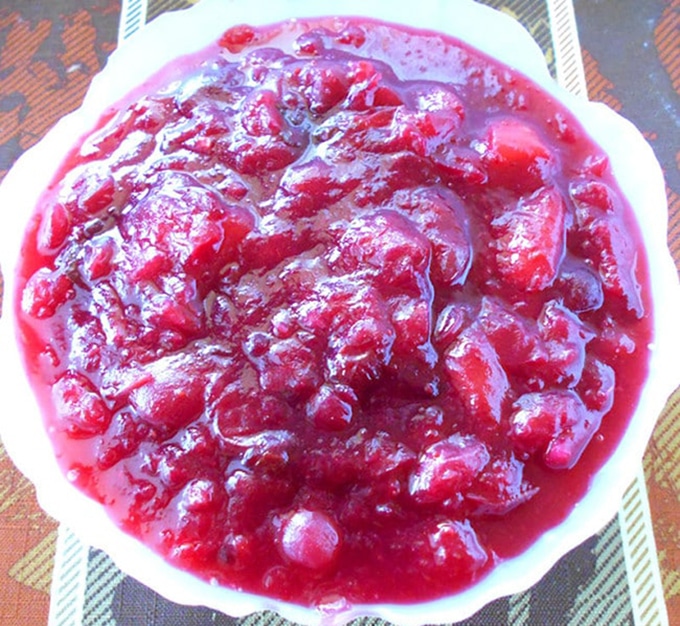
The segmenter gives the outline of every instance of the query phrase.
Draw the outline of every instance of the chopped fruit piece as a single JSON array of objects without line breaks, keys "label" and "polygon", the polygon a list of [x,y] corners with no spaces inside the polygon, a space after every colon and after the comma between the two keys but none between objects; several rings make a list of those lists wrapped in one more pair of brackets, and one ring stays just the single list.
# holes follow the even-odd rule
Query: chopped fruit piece
[{"label": "chopped fruit piece", "polygon": [[62,273],[53,271],[44,267],[38,270],[27,282],[23,291],[21,305],[24,312],[29,316],[39,319],[44,319],[53,316],[62,305],[76,295],[73,283],[68,276]]},{"label": "chopped fruit piece", "polygon": [[301,165],[287,168],[282,177],[280,183],[283,192],[281,200],[277,203],[276,210],[277,215],[283,214],[292,218],[309,217],[324,209],[330,204],[339,201],[359,185],[365,169],[359,165],[355,168],[350,168],[340,173],[322,159],[316,158]]},{"label": "chopped fruit piece", "polygon": [[428,135],[444,137],[458,129],[465,118],[465,108],[463,103],[455,92],[440,85],[432,84],[417,88],[413,94],[417,108],[423,115],[430,127],[426,127],[428,131]]},{"label": "chopped fruit piece", "polygon": [[293,74],[293,80],[298,83],[307,105],[310,111],[315,114],[323,114],[342,102],[347,96],[349,92],[349,81],[343,67],[329,62],[321,61],[314,59]]},{"label": "chopped fruit piece", "polygon": [[326,430],[343,430],[352,424],[353,406],[357,401],[351,388],[334,388],[324,384],[307,405],[307,416],[318,428]]},{"label": "chopped fruit piece", "polygon": [[262,356],[254,359],[259,375],[260,385],[263,391],[270,394],[299,398],[306,397],[316,389],[322,382],[320,372],[319,355],[311,348],[307,346],[297,337],[293,337],[271,342]]},{"label": "chopped fruit piece", "polygon": [[167,259],[175,266],[202,281],[212,278],[219,273],[223,266],[236,258],[238,245],[252,228],[254,219],[248,210],[239,206],[227,205],[223,199],[213,191],[198,184],[196,180],[185,174],[170,174],[161,176],[149,195],[137,205],[136,210],[126,214],[121,225],[121,232],[134,248],[143,251],[154,250],[162,257]]},{"label": "chopped fruit piece", "polygon": [[559,267],[565,251],[565,205],[560,193],[553,188],[542,188],[531,196],[521,199],[516,207],[508,210],[491,223],[491,231],[495,239],[497,269],[503,281],[510,287],[523,291],[541,291],[552,285],[559,272]]},{"label": "chopped fruit piece", "polygon": [[538,320],[539,333],[545,342],[545,358],[538,357],[535,362],[545,381],[554,384],[564,384],[572,386],[579,381],[585,363],[587,343],[594,338],[594,333],[584,325],[578,317],[562,305],[554,301],[548,301],[544,307]]},{"label": "chopped fruit piece", "polygon": [[72,180],[65,181],[60,194],[60,198],[67,210],[78,222],[82,222],[103,212],[110,207],[114,200],[115,188],[115,182],[113,176],[103,168],[96,165],[91,167],[86,166],[78,170],[74,170],[71,175]]},{"label": "chopped fruit piece", "polygon": [[338,258],[335,264],[346,271],[356,271],[364,268],[377,274],[376,280],[390,288],[418,292],[423,288],[431,257],[431,248],[429,243],[416,228],[414,223],[393,211],[381,211],[352,221],[340,240],[338,246]]},{"label": "chopped fruit piece", "polygon": [[418,503],[432,503],[459,499],[490,460],[490,455],[483,443],[473,437],[464,437],[457,434],[428,447],[419,458],[417,467],[411,475],[409,485],[409,493]]},{"label": "chopped fruit piece", "polygon": [[520,452],[540,453],[546,465],[553,469],[567,469],[573,467],[580,457],[585,447],[599,426],[600,419],[599,415],[588,411],[579,396],[574,391],[549,391],[523,395],[515,404],[515,410],[510,419],[510,436]]},{"label": "chopped fruit piece", "polygon": [[517,375],[530,369],[530,364],[545,353],[545,347],[536,325],[506,306],[496,299],[483,298],[479,318],[479,322],[490,342],[494,348],[505,370]]},{"label": "chopped fruit piece", "polygon": [[451,287],[464,283],[470,268],[473,254],[469,231],[469,225],[460,199],[452,193],[445,193],[442,189],[441,193],[423,192],[411,196],[399,203],[399,207],[406,212],[432,245],[432,256],[431,275],[434,286]]},{"label": "chopped fruit piece", "polygon": [[[455,576],[454,572],[465,572],[467,576],[475,577],[476,573],[482,569],[489,559],[488,555],[471,525],[468,521],[441,521],[434,523],[426,523],[415,537],[413,549],[421,552],[418,565],[425,580],[431,583],[438,578],[449,578]],[[428,545],[430,550],[424,550],[422,544]]]},{"label": "chopped fruit piece", "polygon": [[83,262],[83,267],[85,276],[88,280],[93,281],[103,278],[110,274],[113,269],[113,263],[114,257],[117,251],[117,245],[114,239],[108,238],[103,238],[98,240],[87,242],[84,247]]},{"label": "chopped fruit piece", "polygon": [[475,515],[503,515],[527,501],[537,494],[538,489],[530,485],[523,477],[524,464],[510,452],[509,458],[497,457],[486,466],[466,493],[466,500],[468,505],[472,502]]},{"label": "chopped fruit piece", "polygon": [[257,31],[249,25],[242,24],[242,25],[233,26],[224,33],[219,40],[219,45],[225,47],[230,53],[237,53],[242,51],[246,46],[251,45],[259,39]]},{"label": "chopped fruit piece", "polygon": [[451,383],[461,398],[472,420],[483,428],[494,429],[500,424],[504,406],[510,388],[507,376],[499,361],[498,355],[480,325],[473,324],[461,333],[445,353],[445,367]]},{"label": "chopped fruit piece", "polygon": [[610,411],[614,402],[616,379],[616,375],[613,368],[594,357],[587,355],[584,367],[577,389],[586,407],[591,411],[598,412],[604,414]]},{"label": "chopped fruit piece", "polygon": [[608,218],[594,220],[588,227],[588,243],[584,244],[584,251],[596,264],[606,294],[620,300],[635,317],[640,318],[644,315],[645,310],[641,298],[641,286],[637,276],[639,271],[637,252],[631,241],[625,235],[625,229],[620,220]]},{"label": "chopped fruit piece", "polygon": [[103,432],[107,429],[112,417],[111,412],[97,392],[93,384],[84,375],[67,373],[56,382],[52,389],[52,396],[55,407],[56,416],[60,423],[75,438],[90,437]]},{"label": "chopped fruit piece", "polygon": [[273,92],[264,90],[255,93],[243,103],[240,120],[247,132],[251,135],[257,137],[279,135],[284,128],[285,122],[277,107],[278,101],[277,97]]},{"label": "chopped fruit piece", "polygon": [[45,209],[45,213],[42,219],[39,231],[37,237],[37,247],[38,251],[44,254],[48,254],[59,249],[68,237],[71,231],[71,219],[68,211],[62,202],[56,202]]},{"label": "chopped fruit piece", "polygon": [[529,124],[514,118],[502,118],[493,120],[487,129],[485,141],[486,147],[484,158],[491,184],[505,186],[524,193],[533,191],[549,180],[550,171],[555,165],[555,156],[540,137],[536,130]]},{"label": "chopped fruit piece", "polygon": [[167,357],[168,358],[157,361],[148,373],[150,377],[147,381],[133,389],[130,395],[130,403],[140,418],[152,425],[165,427],[172,430],[188,425],[198,417],[204,408],[204,387],[200,372],[195,370],[192,362],[186,358]]}]

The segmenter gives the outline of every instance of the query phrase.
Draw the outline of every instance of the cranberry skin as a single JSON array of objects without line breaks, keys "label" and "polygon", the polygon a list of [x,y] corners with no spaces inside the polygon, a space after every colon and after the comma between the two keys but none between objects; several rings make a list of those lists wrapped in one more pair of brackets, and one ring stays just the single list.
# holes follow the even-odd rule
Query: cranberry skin
[{"label": "cranberry skin", "polygon": [[129,401],[139,418],[150,424],[174,431],[191,423],[203,412],[205,405],[204,397],[205,385],[201,371],[196,369],[194,363],[188,358],[167,357],[156,362],[148,372],[151,377],[131,391]]},{"label": "cranberry skin", "polygon": [[338,244],[337,260],[333,257],[332,262],[338,267],[347,272],[359,271],[365,268],[376,275],[375,280],[377,285],[417,293],[424,288],[431,257],[431,246],[411,221],[393,211],[381,211],[357,218],[351,222]]},{"label": "cranberry skin", "polygon": [[547,467],[554,469],[568,469],[574,466],[588,443],[595,433],[600,423],[600,415],[587,410],[581,399],[573,390],[557,390],[544,392],[527,394],[519,398],[514,406],[515,409],[510,419],[510,437],[520,452],[539,453]]},{"label": "cranberry skin", "polygon": [[491,557],[484,548],[470,522],[444,519],[426,522],[412,531],[411,536],[403,539],[409,546],[423,579],[439,586],[442,580],[448,580],[453,584],[463,576],[468,580],[475,577],[477,573],[482,571]]},{"label": "cranberry skin", "polygon": [[353,415],[353,406],[357,400],[351,389],[343,387],[334,387],[323,384],[307,404],[306,413],[309,420],[319,429],[333,431],[341,431],[351,426]]},{"label": "cranberry skin", "polygon": [[127,213],[121,221],[120,230],[133,249],[154,251],[170,263],[206,284],[214,282],[220,269],[228,262],[236,258],[238,245],[253,227],[254,218],[248,210],[239,206],[229,205],[215,192],[201,185],[192,177],[182,173],[168,173],[160,176],[156,185],[148,196],[137,205],[134,211]]},{"label": "cranberry skin", "polygon": [[459,395],[466,408],[473,427],[485,430],[496,430],[501,421],[504,406],[507,400],[510,387],[507,375],[501,364],[497,353],[479,324],[475,323],[460,333],[457,338],[445,353],[444,366],[452,385]]},{"label": "cranberry skin", "polygon": [[90,380],[82,374],[68,372],[58,379],[52,388],[52,397],[58,422],[67,433],[76,438],[88,438],[104,432],[108,427],[112,418],[111,412]]},{"label": "cranberry skin", "polygon": [[522,198],[517,205],[493,220],[491,224],[491,232],[495,241],[497,269],[503,281],[512,288],[530,292],[543,290],[552,285],[558,275],[560,264],[564,255],[566,242],[565,233],[566,208],[564,201],[558,191],[553,188],[542,188],[527,198]]},{"label": "cranberry skin", "polygon": [[509,188],[520,193],[533,192],[548,180],[556,165],[554,161],[555,157],[535,128],[519,119],[502,117],[492,121],[487,127],[483,160],[491,184]]},{"label": "cranberry skin", "polygon": [[325,114],[338,105],[348,96],[350,83],[347,73],[335,63],[313,59],[294,72],[290,79],[292,83],[296,85],[302,94],[309,110],[316,115],[321,115]]},{"label": "cranberry skin", "polygon": [[600,309],[604,303],[604,293],[602,283],[598,275],[585,264],[564,267],[557,282],[557,286],[563,296],[565,306],[575,313],[583,313]]},{"label": "cranberry skin", "polygon": [[533,486],[524,479],[524,464],[513,455],[502,455],[491,460],[466,492],[466,506],[470,508],[473,515],[504,515],[520,505],[526,502],[538,493],[539,489]]},{"label": "cranberry skin", "polygon": [[29,316],[38,319],[46,319],[54,316],[58,309],[69,300],[75,297],[75,287],[71,279],[59,270],[51,270],[44,267],[37,270],[28,280],[22,293],[21,308]]},{"label": "cranberry skin", "polygon": [[37,241],[36,245],[39,252],[43,254],[48,254],[56,252],[63,245],[70,233],[72,225],[70,214],[62,202],[54,202],[47,207],[43,216],[37,236]]},{"label": "cranberry skin", "polygon": [[416,502],[423,504],[442,502],[446,500],[457,501],[488,463],[491,457],[484,444],[472,436],[453,435],[428,447],[420,456],[416,468],[409,478],[409,493]]},{"label": "cranberry skin", "polygon": [[322,512],[304,509],[299,509],[284,520],[279,531],[278,538],[280,549],[286,559],[291,562],[309,569],[316,570],[326,569],[333,565],[339,553],[341,542],[341,534],[336,522]]},{"label": "cranberry skin", "polygon": [[435,326],[433,339],[435,344],[440,350],[447,348],[454,341],[461,331],[471,323],[474,315],[469,306],[464,304],[452,303],[445,306],[439,313]]}]

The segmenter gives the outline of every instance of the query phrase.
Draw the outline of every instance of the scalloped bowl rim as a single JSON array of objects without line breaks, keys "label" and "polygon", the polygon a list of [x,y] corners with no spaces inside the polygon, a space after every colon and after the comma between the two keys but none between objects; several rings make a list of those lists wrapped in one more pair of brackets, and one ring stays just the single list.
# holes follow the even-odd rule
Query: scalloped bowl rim
[{"label": "scalloped bowl rim", "polygon": [[[379,0],[345,0],[341,9],[309,0],[271,0],[255,3],[244,0],[203,0],[189,10],[161,15],[113,53],[102,73],[95,77],[80,109],[62,119],[39,143],[20,158],[0,186],[0,206],[6,207],[0,238],[0,264],[4,270],[5,318],[0,325],[0,362],[3,366],[2,388],[24,412],[20,419],[6,411],[0,420],[0,433],[11,459],[36,486],[38,500],[45,511],[72,529],[84,541],[107,552],[121,569],[175,603],[206,606],[237,617],[261,610],[272,610],[289,619],[305,624],[341,624],[360,616],[376,616],[404,626],[464,620],[493,600],[525,590],[540,580],[562,556],[600,530],[615,515],[625,490],[634,478],[656,420],[680,380],[674,365],[680,352],[680,327],[675,320],[680,308],[680,288],[677,271],[667,246],[667,207],[663,174],[650,146],[632,124],[608,108],[576,97],[559,87],[549,75],[541,51],[527,32],[511,17],[470,0],[420,0],[417,13],[401,3],[382,4]],[[608,152],[617,181],[636,214],[648,254],[654,312],[654,334],[648,378],[634,416],[615,453],[596,474],[589,490],[564,521],[542,535],[527,551],[498,565],[490,574],[466,591],[432,601],[410,604],[331,605],[311,608],[212,585],[173,567],[135,539],[119,530],[100,505],[86,497],[63,477],[55,459],[17,347],[17,328],[13,312],[14,276],[20,255],[20,243],[29,215],[74,142],[95,127],[102,113],[172,59],[204,48],[230,26],[241,23],[260,25],[290,19],[332,15],[364,16],[441,32],[455,36],[526,75],[574,112],[590,136]]]}]

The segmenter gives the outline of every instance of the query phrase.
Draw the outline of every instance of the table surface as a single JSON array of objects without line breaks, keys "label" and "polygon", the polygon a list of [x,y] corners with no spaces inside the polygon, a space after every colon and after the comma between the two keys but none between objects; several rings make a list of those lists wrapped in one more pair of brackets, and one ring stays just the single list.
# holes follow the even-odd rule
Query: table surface
[{"label": "table surface", "polygon": [[[117,43],[121,9],[119,0],[0,0],[0,180],[20,154],[38,141],[59,118],[79,105],[92,77],[100,70]],[[666,175],[669,210],[668,246],[680,269],[680,5],[680,0],[573,0],[589,98],[604,102],[634,122],[653,146]],[[58,525],[40,511],[31,486],[14,467],[0,444],[0,623],[15,626],[47,624]],[[670,624],[680,622],[680,392],[676,392],[660,417],[644,459],[644,473],[664,597]],[[528,0],[499,1],[487,0],[487,4],[501,6],[513,13],[521,13]],[[182,3],[169,0],[151,1],[149,17]],[[539,20],[532,23],[537,39],[546,25]],[[203,623],[173,620],[172,616],[153,624]],[[536,615],[524,623],[542,623]]]}]

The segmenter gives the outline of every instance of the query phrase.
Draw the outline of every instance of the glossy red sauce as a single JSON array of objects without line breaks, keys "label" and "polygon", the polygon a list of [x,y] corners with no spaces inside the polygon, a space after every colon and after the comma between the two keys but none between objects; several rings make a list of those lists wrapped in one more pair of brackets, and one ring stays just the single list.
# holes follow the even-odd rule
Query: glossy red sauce
[{"label": "glossy red sauce", "polygon": [[451,38],[372,22],[328,20],[260,29],[232,28],[214,47],[165,69],[75,148],[39,207],[25,240],[17,309],[27,367],[59,460],[68,478],[107,508],[116,522],[178,566],[226,585],[310,605],[343,597],[352,602],[429,600],[467,587],[564,518],[623,435],[645,378],[651,329],[646,260],[629,208],[613,181],[606,157],[564,108],[527,79]]}]

